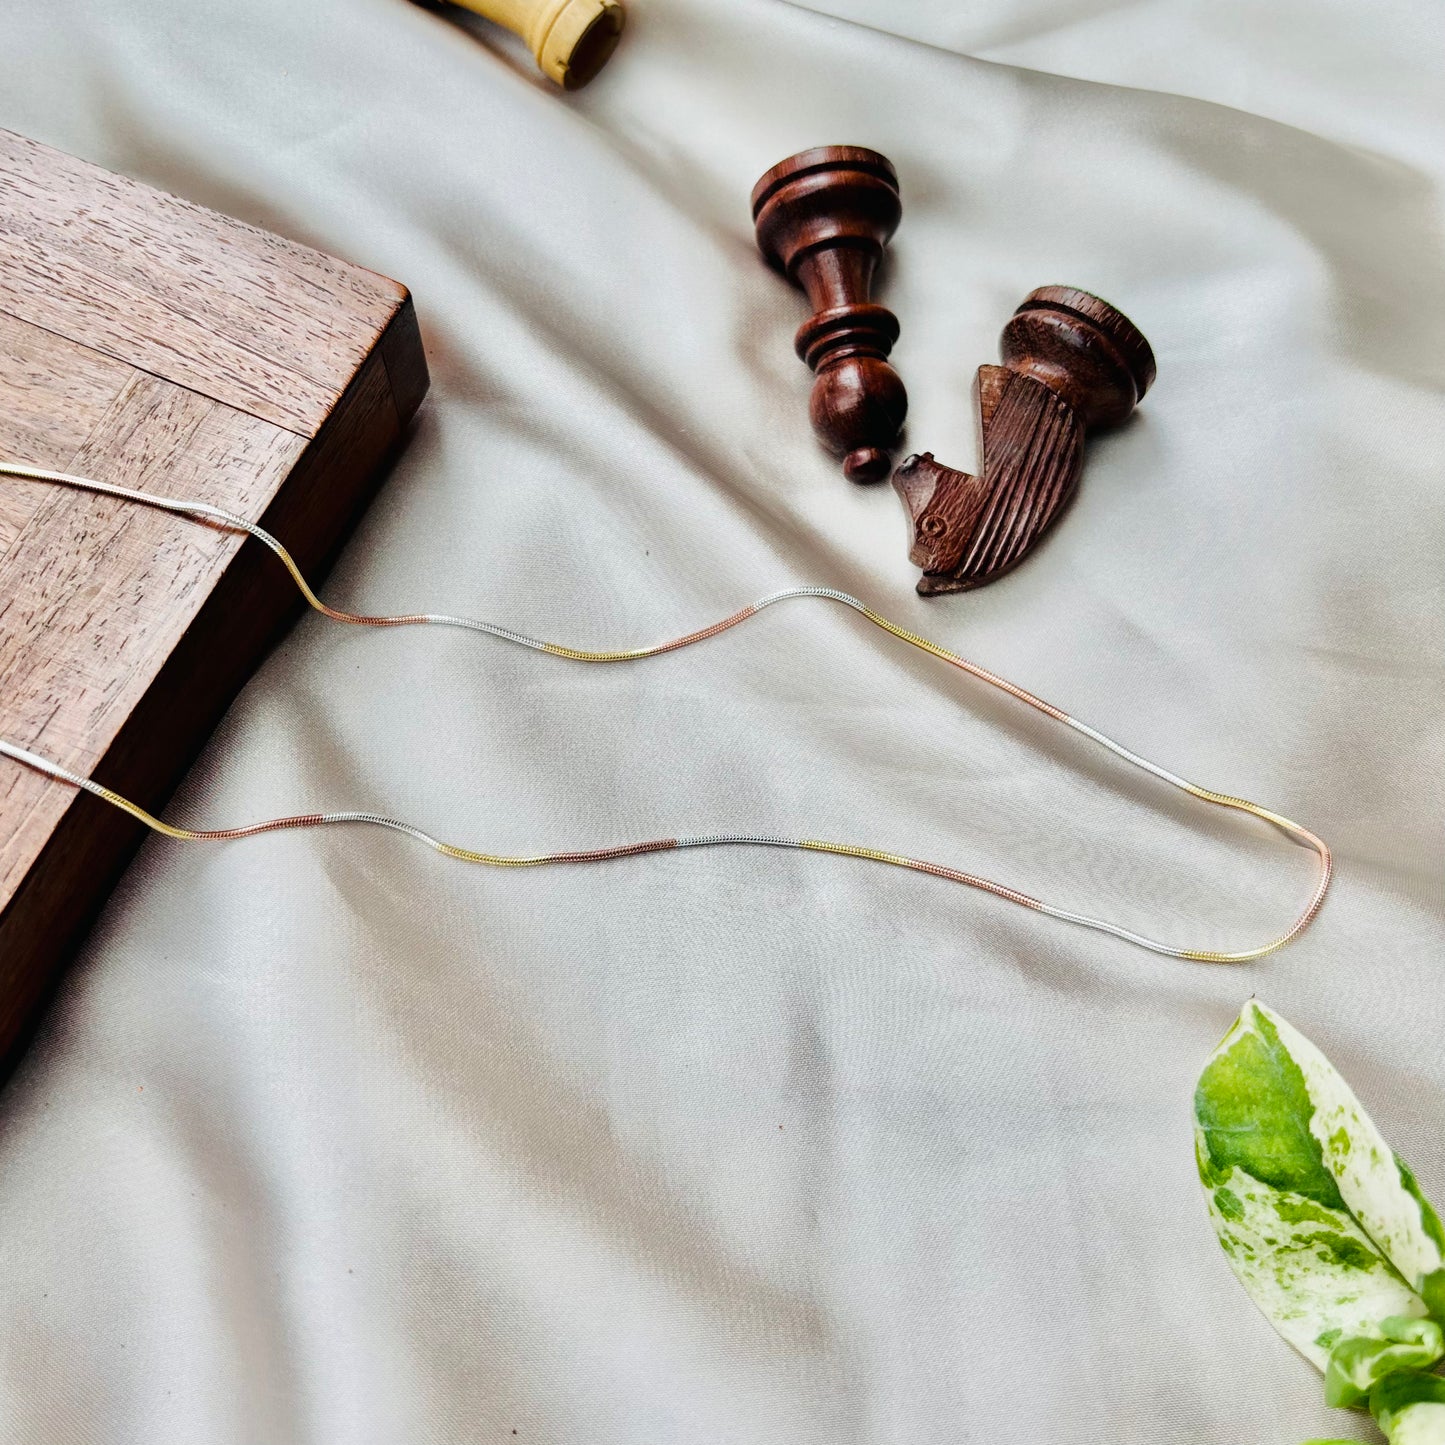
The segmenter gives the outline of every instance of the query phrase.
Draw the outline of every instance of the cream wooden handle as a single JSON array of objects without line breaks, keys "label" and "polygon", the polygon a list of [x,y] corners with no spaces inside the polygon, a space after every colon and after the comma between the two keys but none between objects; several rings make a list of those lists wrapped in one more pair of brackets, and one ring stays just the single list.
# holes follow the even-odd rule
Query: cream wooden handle
[{"label": "cream wooden handle", "polygon": [[513,31],[529,46],[543,74],[566,89],[575,89],[589,83],[611,56],[623,28],[625,13],[619,0],[455,0],[459,4]]}]

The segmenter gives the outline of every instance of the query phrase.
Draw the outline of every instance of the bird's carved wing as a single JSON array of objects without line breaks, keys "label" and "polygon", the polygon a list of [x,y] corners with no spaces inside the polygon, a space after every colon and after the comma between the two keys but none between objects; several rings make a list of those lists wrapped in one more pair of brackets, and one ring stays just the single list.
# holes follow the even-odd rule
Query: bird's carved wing
[{"label": "bird's carved wing", "polygon": [[1071,407],[1046,384],[1005,367],[988,365],[978,368],[977,389],[983,460],[982,478],[938,464],[929,453],[907,459],[895,474],[895,485],[912,515],[915,529],[912,558],[925,574],[917,587],[923,595],[976,588],[1002,575],[1024,558],[1064,508],[1076,489],[1083,456],[1083,428]]}]

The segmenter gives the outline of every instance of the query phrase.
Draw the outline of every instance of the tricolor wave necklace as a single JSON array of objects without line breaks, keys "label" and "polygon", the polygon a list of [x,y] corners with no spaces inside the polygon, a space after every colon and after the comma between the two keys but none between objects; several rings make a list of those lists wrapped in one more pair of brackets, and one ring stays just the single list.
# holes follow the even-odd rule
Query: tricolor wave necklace
[{"label": "tricolor wave necklace", "polygon": [[813,839],[744,834],[721,834],[660,839],[610,847],[534,855],[491,854],[450,845],[407,823],[367,811],[321,812],[277,818],[229,829],[191,829],[168,824],[122,796],[40,754],[0,738],[0,755],[104,800],[164,836],[183,841],[235,840],[273,831],[349,824],[370,825],[400,832],[451,858],[501,869],[595,862],[685,848],[744,846],[799,849],[845,856],[904,868],[975,888],[1054,918],[1106,933],[1166,957],[1213,963],[1239,963],[1261,958],[1287,945],[1307,928],[1321,908],[1333,874],[1330,848],[1310,830],[1255,803],[1192,784],[1009,681],[888,620],[851,595],[828,587],[804,586],[780,590],[703,629],[652,646],[614,651],[589,651],[541,641],[489,622],[438,614],[359,615],[332,608],[318,597],[283,544],[257,525],[227,510],[196,500],[163,497],[57,471],[0,461],[0,474],[94,493],[181,516],[205,525],[245,533],[268,547],[283,562],[309,606],[335,621],[368,627],[443,626],[478,632],[558,657],[586,663],[631,662],[671,652],[720,634],[776,604],[804,597],[841,603],[892,636],[997,689],[1088,738],[1126,762],[1201,801],[1262,819],[1317,853],[1320,874],[1305,907],[1285,932],[1259,947],[1233,952],[1176,947],[1116,924],[1055,906],[983,877],[946,866],[864,846]]}]

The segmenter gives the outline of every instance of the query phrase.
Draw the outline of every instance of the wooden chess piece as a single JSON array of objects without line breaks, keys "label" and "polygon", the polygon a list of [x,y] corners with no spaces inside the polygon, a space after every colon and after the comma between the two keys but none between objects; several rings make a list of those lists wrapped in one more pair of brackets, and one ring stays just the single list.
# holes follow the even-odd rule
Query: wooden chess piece
[{"label": "wooden chess piece", "polygon": [[895,472],[894,482],[916,526],[911,558],[924,572],[916,590],[923,595],[968,590],[994,580],[1021,562],[1066,507],[1077,487],[1086,432],[1121,423],[1147,391],[1157,372],[1149,342],[1122,313],[1094,295],[1072,288],[1051,286],[1032,291],[1005,327],[1001,339],[1002,366],[981,365],[976,380],[981,432],[982,476],[974,476],[936,463],[931,453],[908,457]]},{"label": "wooden chess piece", "polygon": [[[487,18],[518,35],[528,47],[544,75],[567,90],[578,89],[590,82],[608,61],[616,47],[625,23],[625,13],[619,0],[453,0],[457,4]],[[418,0],[433,9],[437,0]]]},{"label": "wooden chess piece", "polygon": [[815,311],[796,333],[796,352],[816,374],[809,411],[815,432],[852,481],[871,482],[886,478],[891,466],[889,453],[905,420],[908,399],[901,380],[886,359],[899,333],[897,318],[870,298],[871,285],[885,246],[900,221],[901,207],[896,173],[890,162],[876,151],[850,146],[827,146],[801,152],[772,167],[755,185],[751,201],[758,245],[766,260],[806,293]]}]

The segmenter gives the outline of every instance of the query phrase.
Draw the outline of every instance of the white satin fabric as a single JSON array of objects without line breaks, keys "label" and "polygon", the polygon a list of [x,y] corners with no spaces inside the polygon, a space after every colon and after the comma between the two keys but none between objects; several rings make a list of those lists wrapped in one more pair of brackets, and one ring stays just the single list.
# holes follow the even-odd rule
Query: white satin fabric
[{"label": "white satin fabric", "polygon": [[[635,0],[624,46],[590,91],[563,98],[511,43],[397,0],[49,0],[0,13],[0,124],[393,275],[414,288],[435,382],[412,442],[327,586],[348,608],[464,612],[584,647],[645,643],[700,626],[783,584],[833,584],[1016,680],[1190,779],[1255,798],[1317,828],[1338,850],[1338,886],[1310,935],[1280,956],[1236,970],[1170,962],[942,882],[835,857],[734,850],[511,874],[467,868],[384,833],[293,834],[216,847],[152,842],[129,873],[0,1106],[0,1439],[8,1445],[507,1445],[1286,1444],[1372,1428],[1323,1406],[1319,1378],[1258,1317],[1218,1254],[1194,1174],[1189,1104],[1196,1072],[1243,999],[1255,990],[1327,1050],[1438,1200],[1445,1192],[1445,720],[1445,280],[1445,19],[1436,0],[832,1],[832,15],[773,0]],[[361,633],[308,617],[247,687],[170,812],[220,826],[311,807],[383,810],[472,847],[544,851],[680,833],[759,830],[857,841],[952,863],[1191,946],[1246,946],[1279,931],[1309,890],[1310,856],[1249,822],[1213,816],[825,603],[793,603],[706,645],[638,665],[594,670],[460,633]],[[898,165],[906,210],[881,298],[900,316],[911,446],[963,467],[975,461],[969,383],[1014,305],[1037,284],[1076,284],[1115,300],[1154,342],[1160,380],[1129,426],[1091,444],[1079,500],[1057,532],[1018,573],[976,595],[918,600],[897,498],[846,484],[806,429],[807,374],[790,349],[805,304],[756,257],[746,202],[755,177],[796,148],[839,141],[876,146]]]}]

